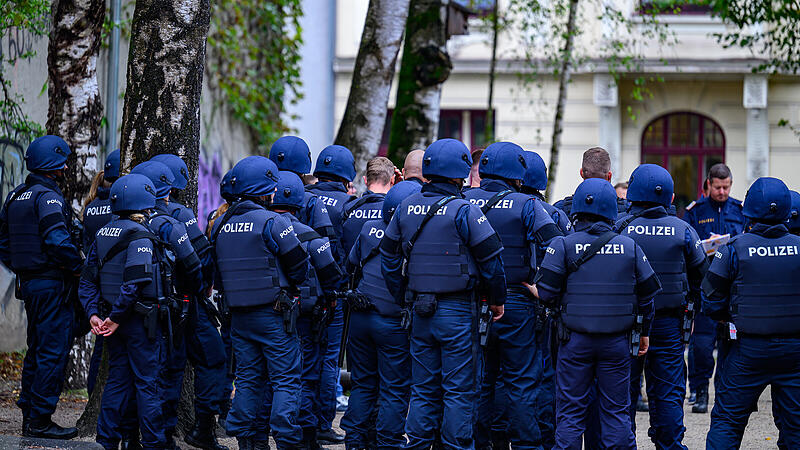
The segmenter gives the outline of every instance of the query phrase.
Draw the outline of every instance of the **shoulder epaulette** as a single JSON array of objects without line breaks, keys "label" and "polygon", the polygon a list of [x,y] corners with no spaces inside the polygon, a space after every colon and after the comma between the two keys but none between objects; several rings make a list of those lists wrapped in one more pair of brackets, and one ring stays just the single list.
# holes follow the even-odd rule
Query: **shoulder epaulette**
[{"label": "shoulder epaulette", "polygon": [[692,209],[697,203],[696,201],[692,201],[688,206],[686,206],[685,210],[688,211]]}]

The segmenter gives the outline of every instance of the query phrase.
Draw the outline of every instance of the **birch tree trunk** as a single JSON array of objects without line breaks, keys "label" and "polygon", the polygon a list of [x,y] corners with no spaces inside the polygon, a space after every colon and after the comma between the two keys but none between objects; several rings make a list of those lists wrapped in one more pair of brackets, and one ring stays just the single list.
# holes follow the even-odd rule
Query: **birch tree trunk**
[{"label": "birch tree trunk", "polygon": [[[51,6],[53,24],[50,32],[48,51],[48,105],[47,133],[62,137],[74,152],[70,154],[64,186],[64,196],[76,214],[80,212],[83,198],[88,194],[93,177],[97,170],[97,156],[103,107],[98,87],[97,74],[97,62],[101,41],[101,33],[106,3],[102,0],[54,0]],[[92,337],[88,335],[79,338],[71,350],[66,373],[65,389],[72,390],[85,388],[92,348]]]},{"label": "birch tree trunk", "polygon": [[398,82],[396,106],[392,118],[388,155],[396,164],[402,164],[407,153],[415,149],[423,149],[437,138],[439,117],[439,106],[441,94],[441,85],[449,76],[452,66],[446,47],[447,40],[445,19],[441,0],[411,0]]},{"label": "birch tree trunk", "polygon": [[126,91],[123,113],[121,137],[121,171],[126,173],[137,164],[156,154],[173,153],[183,158],[189,169],[189,184],[178,200],[196,211],[200,137],[200,107],[207,36],[210,22],[210,0],[137,0],[133,16]]},{"label": "birch tree trunk", "polygon": [[554,189],[558,166],[561,137],[563,130],[563,118],[566,101],[567,91],[571,76],[572,66],[572,58],[574,39],[577,32],[576,18],[579,0],[570,0],[569,5],[569,11],[564,36],[564,45],[561,54],[561,63],[559,73],[559,88],[554,120],[551,144],[550,160],[548,170],[548,185],[545,194],[545,198],[549,200],[553,189]]},{"label": "birch tree trunk", "polygon": [[394,75],[396,62],[408,16],[409,0],[370,0],[355,66],[347,106],[334,143],[350,148],[355,158],[356,168],[362,170],[369,159],[377,155],[387,113],[387,105]]},{"label": "birch tree trunk", "polygon": [[499,28],[499,15],[498,2],[494,1],[492,16],[492,43],[489,75],[488,98],[486,121],[486,142],[477,144],[482,145],[488,145],[494,142],[495,139],[493,102],[494,98],[494,87],[496,74],[497,51]]}]

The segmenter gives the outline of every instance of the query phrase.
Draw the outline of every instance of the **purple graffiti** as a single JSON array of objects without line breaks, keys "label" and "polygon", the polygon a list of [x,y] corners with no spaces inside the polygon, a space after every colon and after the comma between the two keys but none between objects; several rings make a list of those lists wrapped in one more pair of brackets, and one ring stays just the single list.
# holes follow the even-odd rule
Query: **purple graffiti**
[{"label": "purple graffiti", "polygon": [[216,210],[223,201],[219,192],[219,184],[223,175],[219,152],[214,152],[209,164],[202,152],[199,160],[198,181],[198,222],[201,230],[205,230],[208,216],[212,211]]}]

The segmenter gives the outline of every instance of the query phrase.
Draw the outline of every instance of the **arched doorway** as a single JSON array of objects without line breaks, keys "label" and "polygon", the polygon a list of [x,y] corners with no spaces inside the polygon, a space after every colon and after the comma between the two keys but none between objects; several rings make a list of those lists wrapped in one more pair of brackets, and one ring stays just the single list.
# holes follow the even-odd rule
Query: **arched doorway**
[{"label": "arched doorway", "polygon": [[658,164],[666,168],[672,175],[675,185],[675,205],[681,217],[686,206],[702,194],[703,181],[709,168],[716,163],[724,162],[725,150],[725,137],[721,127],[710,118],[696,113],[686,112],[677,112],[660,116],[649,123],[644,130],[641,143],[642,162]]}]

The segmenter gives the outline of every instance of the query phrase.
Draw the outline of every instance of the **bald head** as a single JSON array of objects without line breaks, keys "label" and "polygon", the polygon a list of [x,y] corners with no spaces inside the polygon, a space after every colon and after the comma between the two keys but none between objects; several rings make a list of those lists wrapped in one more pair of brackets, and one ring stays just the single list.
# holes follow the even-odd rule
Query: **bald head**
[{"label": "bald head", "polygon": [[422,169],[422,163],[424,154],[424,150],[418,150],[420,149],[409,152],[404,162],[404,166],[402,170],[403,177],[404,179],[417,178],[424,180]]}]

